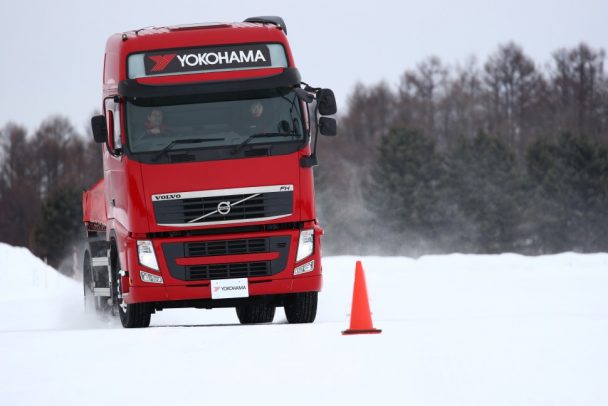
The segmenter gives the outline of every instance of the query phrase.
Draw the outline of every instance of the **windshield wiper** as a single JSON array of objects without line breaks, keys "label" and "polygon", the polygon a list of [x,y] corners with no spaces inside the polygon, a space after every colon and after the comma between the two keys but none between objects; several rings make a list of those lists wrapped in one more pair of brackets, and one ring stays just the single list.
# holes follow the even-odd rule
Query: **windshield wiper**
[{"label": "windshield wiper", "polygon": [[245,146],[250,143],[250,141],[256,138],[268,137],[281,136],[288,136],[292,134],[281,133],[275,132],[265,132],[263,133],[258,133],[251,135],[246,139],[242,142],[234,147],[231,152],[232,156],[238,152]]},{"label": "windshield wiper", "polygon": [[163,155],[171,149],[178,144],[183,144],[198,143],[214,141],[221,141],[225,138],[197,138],[195,139],[183,139],[173,140],[162,149],[158,153],[153,159],[153,161],[156,161]]}]

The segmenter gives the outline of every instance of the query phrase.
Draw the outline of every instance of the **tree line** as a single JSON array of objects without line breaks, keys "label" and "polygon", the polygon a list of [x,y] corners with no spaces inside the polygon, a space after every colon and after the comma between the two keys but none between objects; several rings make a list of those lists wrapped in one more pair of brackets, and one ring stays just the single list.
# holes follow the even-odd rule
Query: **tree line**
[{"label": "tree line", "polygon": [[99,145],[94,143],[90,134],[84,136],[76,131],[68,119],[60,116],[52,116],[42,122],[32,134],[28,134],[24,127],[10,123],[0,129],[0,219],[0,241],[13,245],[28,247],[34,253],[55,267],[59,267],[64,258],[71,258],[72,247],[82,236],[82,213],[81,196],[83,189],[87,188],[102,176],[102,168]]},{"label": "tree line", "polygon": [[604,68],[605,52],[583,44],[555,51],[550,61],[541,65],[532,60],[516,43],[501,45],[482,65],[473,59],[457,66],[448,66],[436,57],[430,57],[411,69],[405,71],[397,87],[382,82],[371,86],[357,85],[349,98],[347,112],[340,117],[340,138],[322,140],[319,150],[321,164],[316,173],[319,216],[327,230],[325,253],[340,253],[421,255],[426,253],[469,252],[481,253],[512,252],[538,254],[571,251],[608,251],[608,82]]},{"label": "tree line", "polygon": [[[583,44],[555,51],[550,61],[541,65],[532,60],[517,44],[510,43],[501,46],[482,64],[473,59],[450,67],[434,56],[405,71],[398,86],[356,84],[340,117],[340,137],[319,139],[320,166],[315,169],[318,215],[325,229],[324,254],[390,254],[413,255],[453,252],[495,253],[504,251],[536,254],[572,251],[608,251],[608,81],[604,68],[605,52]],[[26,247],[55,267],[70,254],[73,244],[82,234],[81,192],[103,176],[100,149],[89,134],[79,134],[65,117],[51,116],[30,134],[21,126],[10,123],[0,129],[0,241]]]}]

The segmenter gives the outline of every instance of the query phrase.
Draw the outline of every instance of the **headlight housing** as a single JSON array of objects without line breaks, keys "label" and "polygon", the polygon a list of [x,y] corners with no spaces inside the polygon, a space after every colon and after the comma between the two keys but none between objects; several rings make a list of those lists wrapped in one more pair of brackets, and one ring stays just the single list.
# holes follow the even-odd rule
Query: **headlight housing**
[{"label": "headlight housing", "polygon": [[314,250],[314,230],[310,229],[311,230],[304,230],[300,231],[298,247],[296,259],[296,263],[306,258],[312,254]]},{"label": "headlight housing", "polygon": [[137,243],[139,263],[142,265],[154,270],[159,271],[159,269],[152,241],[148,240],[138,240]]}]

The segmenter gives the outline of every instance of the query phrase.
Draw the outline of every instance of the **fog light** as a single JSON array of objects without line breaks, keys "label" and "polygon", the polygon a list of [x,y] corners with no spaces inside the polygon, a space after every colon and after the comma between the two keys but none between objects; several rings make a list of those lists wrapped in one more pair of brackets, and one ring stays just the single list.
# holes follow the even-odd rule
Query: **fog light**
[{"label": "fog light", "polygon": [[294,275],[297,275],[310,272],[314,270],[314,260],[311,261],[298,267],[297,266],[294,270]]},{"label": "fog light", "polygon": [[160,276],[149,273],[148,272],[140,271],[140,276],[142,281],[145,282],[151,283],[162,284],[164,279]]}]

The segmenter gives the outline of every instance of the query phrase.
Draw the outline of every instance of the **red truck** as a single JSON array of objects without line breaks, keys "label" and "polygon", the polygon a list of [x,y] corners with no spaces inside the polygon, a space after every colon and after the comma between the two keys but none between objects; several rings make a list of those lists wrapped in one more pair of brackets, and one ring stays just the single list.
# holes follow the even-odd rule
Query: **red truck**
[{"label": "red truck", "polygon": [[326,116],[336,114],[336,102],[332,90],[312,87],[301,81],[287,40],[285,23],[279,16],[251,17],[240,23],[212,23],[139,29],[113,35],[107,40],[103,73],[103,114],[92,118],[93,137],[102,145],[104,178],[83,194],[83,217],[88,239],[82,267],[85,303],[97,310],[119,315],[123,327],[147,327],[154,312],[169,308],[205,308],[234,307],[241,324],[273,322],[276,307],[283,307],[289,323],[311,323],[316,317],[318,293],[322,287],[321,238],[323,231],[316,218],[313,179],[318,134],[336,135],[336,120]]}]

